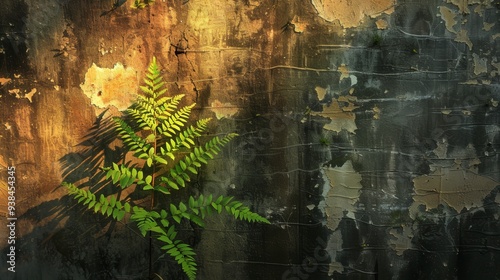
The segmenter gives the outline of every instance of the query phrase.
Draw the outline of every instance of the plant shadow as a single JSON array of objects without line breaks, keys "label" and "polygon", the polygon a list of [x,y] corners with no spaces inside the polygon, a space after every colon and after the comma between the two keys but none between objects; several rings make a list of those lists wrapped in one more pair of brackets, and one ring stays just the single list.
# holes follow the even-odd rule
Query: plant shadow
[{"label": "plant shadow", "polygon": [[[126,220],[119,222],[101,215],[96,215],[68,195],[65,187],[59,186],[44,198],[45,201],[36,206],[30,208],[18,219],[22,229],[26,234],[20,235],[18,248],[20,257],[17,264],[18,270],[14,279],[39,279],[41,274],[48,279],[147,279],[149,250],[148,241],[136,230],[129,228]],[[97,195],[111,193],[111,182],[105,179],[106,173],[101,168],[123,160],[125,151],[121,148],[114,122],[104,111],[97,118],[88,132],[77,146],[78,150],[67,154],[59,160],[64,182],[72,183],[81,188],[87,188]],[[161,251],[157,250],[154,255],[161,256]]]}]

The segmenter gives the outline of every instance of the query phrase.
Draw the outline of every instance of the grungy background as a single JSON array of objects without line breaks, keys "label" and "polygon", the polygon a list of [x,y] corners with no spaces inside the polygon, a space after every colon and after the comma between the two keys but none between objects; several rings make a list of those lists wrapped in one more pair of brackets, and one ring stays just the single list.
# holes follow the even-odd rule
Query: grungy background
[{"label": "grungy background", "polygon": [[[0,7],[0,155],[2,198],[0,212],[5,215],[6,166],[17,166],[17,274],[1,271],[1,279],[144,279],[147,268],[147,243],[127,228],[76,210],[59,183],[93,173],[103,156],[121,149],[106,138],[106,117],[126,108],[133,100],[152,55],[157,57],[171,94],[186,93],[188,101],[197,102],[196,114],[215,118],[212,133],[238,132],[241,136],[225,149],[224,153],[203,170],[193,187],[203,193],[234,195],[271,220],[271,225],[247,224],[216,216],[204,231],[186,226],[182,232],[198,253],[200,279],[500,279],[500,166],[500,59],[499,0],[349,0],[157,0],[151,7],[141,10],[130,9],[131,0],[102,16],[114,3],[110,0],[5,0]],[[154,270],[165,279],[183,279],[175,262],[156,251]],[[1,225],[1,248],[6,248],[6,227]],[[6,266],[6,250],[1,250],[0,267]]]}]

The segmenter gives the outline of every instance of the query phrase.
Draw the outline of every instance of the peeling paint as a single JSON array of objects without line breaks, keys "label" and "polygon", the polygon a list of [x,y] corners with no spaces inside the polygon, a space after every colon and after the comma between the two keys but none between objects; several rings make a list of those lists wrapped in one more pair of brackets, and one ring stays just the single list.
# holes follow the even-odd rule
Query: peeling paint
[{"label": "peeling paint", "polygon": [[480,207],[485,196],[489,194],[499,183],[493,179],[479,175],[475,169],[463,169],[458,163],[450,167],[445,167],[437,166],[431,174],[420,176],[414,179],[414,201],[409,209],[411,218],[415,218],[419,212],[419,206],[424,205],[427,210],[437,208],[440,204],[449,206],[459,212],[464,208],[469,209],[473,207]]},{"label": "peeling paint", "polygon": [[30,92],[26,92],[26,90],[23,94],[21,91],[22,90],[18,88],[14,88],[7,91],[12,95],[16,95],[14,96],[19,99],[24,98],[28,99],[30,102],[31,103],[32,103],[32,99],[37,90],[36,88],[31,89]]},{"label": "peeling paint", "polygon": [[[201,278],[222,279],[228,275],[239,279],[324,278],[411,278],[416,271],[422,279],[456,277],[457,264],[449,261],[447,253],[455,257],[454,246],[443,248],[429,243],[450,240],[462,249],[470,232],[447,222],[450,237],[430,228],[428,236],[421,236],[422,223],[407,216],[422,214],[422,209],[444,204],[445,208],[480,205],[483,194],[476,191],[489,176],[498,180],[496,161],[500,129],[497,123],[499,62],[495,57],[499,35],[495,11],[485,9],[489,0],[397,1],[333,0],[297,1],[162,1],[145,10],[133,11],[125,5],[106,17],[98,17],[103,1],[91,1],[86,5],[62,5],[57,13],[38,13],[36,7],[50,11],[62,1],[47,0],[47,6],[28,0],[30,16],[26,28],[17,28],[19,33],[29,29],[30,58],[25,59],[40,72],[34,78],[29,71],[14,69],[0,79],[6,93],[0,101],[16,99],[7,94],[9,89],[18,88],[18,98],[33,97],[34,105],[20,99],[5,107],[10,117],[1,123],[2,139],[16,140],[6,160],[16,162],[36,162],[32,172],[25,171],[34,182],[29,188],[44,191],[60,179],[60,175],[38,182],[57,159],[75,151],[75,145],[93,124],[98,108],[110,106],[126,107],[135,96],[144,67],[152,54],[161,58],[164,77],[172,82],[170,90],[184,93],[215,118],[222,119],[241,115],[241,120],[224,121],[217,131],[229,129],[241,133],[267,131],[268,125],[276,136],[268,142],[261,137],[242,139],[237,151],[258,156],[241,159],[240,154],[226,153],[235,170],[231,176],[241,188],[227,182],[220,185],[255,205],[255,209],[288,209],[269,211],[272,225],[265,227],[261,239],[253,233],[217,224],[201,234]],[[27,263],[39,270],[73,274],[72,269],[91,271],[97,258],[91,257],[64,268]],[[330,255],[330,261],[301,262],[319,232],[329,241],[316,246]],[[476,267],[491,250],[481,246],[465,264]],[[235,257],[216,247],[220,236],[239,254]],[[130,275],[130,259],[125,258],[112,269]],[[26,139],[31,134],[37,147],[18,142],[18,125]],[[297,264],[289,278],[279,273],[291,260]],[[266,117],[287,112],[278,122],[287,128],[280,134],[275,121]],[[428,276],[444,264],[449,266],[450,274]],[[473,215],[472,211],[458,216],[446,214],[447,221],[464,218],[461,223]],[[52,19],[54,28],[40,27],[36,19]],[[449,166],[454,158],[468,159],[456,170]],[[381,33],[383,44],[369,45],[371,36]],[[44,256],[44,248],[35,248],[28,258]],[[239,261],[260,257],[264,266]],[[70,22],[74,25],[74,35],[66,36],[64,30]],[[76,63],[72,63],[67,51],[76,47]],[[326,159],[335,167],[319,168],[317,163]],[[66,234],[49,240],[48,246],[67,238]],[[52,57],[51,48],[63,49],[61,57]],[[449,16],[440,15],[439,5],[447,5]],[[31,124],[18,116],[21,105]],[[118,60],[127,66],[118,71],[113,66]],[[237,276],[232,275],[228,264],[236,265]],[[229,174],[216,163],[217,173]],[[185,47],[187,52],[175,52],[174,47]],[[439,163],[428,171],[428,161]],[[45,205],[32,213],[44,213]],[[392,5],[396,5],[397,14],[391,15]],[[82,251],[90,255],[93,251],[83,247]],[[248,240],[255,247],[247,251]],[[258,117],[247,122],[246,115]],[[33,205],[33,200],[28,198],[24,203]],[[119,254],[115,247],[109,254]],[[68,256],[56,250],[55,255]],[[447,193],[463,191],[463,195]],[[286,24],[286,33],[279,29]]]},{"label": "peeling paint", "polygon": [[326,224],[328,228],[335,230],[338,226],[341,219],[345,215],[354,219],[354,213],[356,209],[354,205],[358,201],[362,187],[361,182],[362,178],[360,174],[355,171],[351,161],[346,161],[342,166],[333,168],[329,167],[322,170],[325,180],[329,183],[323,191],[323,197],[325,198],[325,202]]},{"label": "peeling paint", "polygon": [[28,99],[30,102],[31,104],[32,102],[32,98],[37,91],[36,87],[35,89],[34,87],[29,93],[25,93],[24,97]]},{"label": "peeling paint", "polygon": [[342,264],[341,263],[336,261],[337,252],[341,252],[343,250],[342,245],[342,236],[341,232],[337,230],[332,233],[329,237],[329,239],[327,247],[327,251],[330,255],[331,261],[329,264],[329,268],[328,275],[332,276],[334,272],[337,272],[342,273],[344,269]]},{"label": "peeling paint", "polygon": [[397,255],[402,256],[404,252],[405,251],[409,249],[413,248],[412,241],[413,236],[414,238],[414,230],[412,226],[405,225],[400,228],[394,229],[390,229],[389,234],[393,236],[390,238],[388,242],[390,247],[394,250],[395,250]]},{"label": "peeling paint", "polygon": [[492,27],[496,26],[495,25],[495,23],[490,23],[484,22],[483,25],[483,30],[486,31],[490,31]]},{"label": "peeling paint", "polygon": [[[340,96],[337,98],[333,98],[328,104],[324,104],[321,112],[311,112],[311,115],[321,116],[329,119],[331,121],[324,125],[324,129],[337,132],[341,132],[343,129],[349,132],[354,133],[357,128],[355,121],[356,117],[355,113],[353,111],[360,107],[355,105],[358,97],[351,95],[355,90],[351,90],[347,96]],[[330,91],[330,87],[324,88],[317,86],[315,89],[319,101],[323,101]],[[347,71],[347,77],[350,78],[353,83],[352,75],[349,76]],[[357,84],[357,78],[355,81]]]},{"label": "peeling paint", "polygon": [[456,16],[457,16],[455,12],[449,8],[445,6],[439,6],[439,15],[443,20],[445,23],[446,28],[449,32],[456,33],[455,29],[454,31],[454,27],[457,23]]},{"label": "peeling paint", "polygon": [[343,64],[341,64],[338,68],[337,70],[341,73],[340,80],[341,82],[344,79],[349,78],[349,71],[347,65]]},{"label": "peeling paint", "polygon": [[494,77],[500,75],[500,62],[497,62],[497,58],[495,57],[494,57],[491,62],[491,65],[495,68],[497,69],[490,72],[490,76]]},{"label": "peeling paint", "polygon": [[338,20],[344,28],[350,28],[358,26],[362,23],[366,16],[375,17],[384,13],[387,14],[391,14],[394,10],[394,2],[391,0],[374,0],[370,1],[360,0],[345,1],[331,0],[312,0],[313,5],[320,17],[330,22]]},{"label": "peeling paint", "polygon": [[307,27],[307,23],[300,20],[298,16],[295,16],[291,23],[292,24],[294,28],[294,32],[299,33],[300,33],[304,32]]},{"label": "peeling paint", "polygon": [[472,50],[473,44],[468,35],[468,34],[467,30],[462,29],[457,32],[457,34],[455,40],[457,42],[465,43],[469,48],[469,50]]},{"label": "peeling paint", "polygon": [[479,75],[483,73],[487,73],[487,60],[488,59],[479,57],[480,56],[475,53],[473,53],[474,65],[474,73],[475,75]]},{"label": "peeling paint", "polygon": [[378,19],[375,23],[377,27],[377,29],[384,30],[382,29],[387,29],[388,27],[388,22],[386,20],[382,19]]},{"label": "peeling paint", "polygon": [[490,1],[472,0],[468,0],[468,4],[471,5],[476,4],[474,11],[476,13],[482,17],[484,17],[485,10],[493,7],[492,6],[491,4],[495,1],[490,0]]},{"label": "peeling paint", "polygon": [[354,214],[356,210],[355,205],[359,198],[362,187],[361,182],[362,178],[360,174],[355,171],[351,161],[349,160],[340,167],[331,168],[331,167],[320,169],[325,182],[322,195],[325,200],[317,206],[326,215],[326,226],[333,231],[328,240],[327,251],[331,258],[328,274],[331,276],[334,272],[343,272],[343,266],[336,258],[338,253],[343,250],[342,242],[343,238],[342,234],[338,227],[342,218],[347,217],[354,218]]},{"label": "peeling paint", "polygon": [[474,4],[478,4],[480,2],[478,1],[456,0],[447,0],[447,3],[450,3],[458,7],[460,13],[463,14],[469,14],[470,12],[468,5]]},{"label": "peeling paint", "polygon": [[356,115],[351,111],[357,108],[352,102],[348,102],[346,106],[341,106],[341,100],[333,99],[331,104],[327,105],[323,105],[323,112],[313,112],[310,114],[324,117],[330,119],[329,123],[325,124],[324,129],[332,131],[339,132],[343,130],[343,129],[349,132],[354,133],[357,128],[355,121]]},{"label": "peeling paint", "polygon": [[11,80],[10,78],[6,78],[0,77],[0,86],[3,85],[4,85],[10,82]]},{"label": "peeling paint", "polygon": [[446,139],[442,139],[442,140],[436,142],[437,146],[433,151],[433,152],[437,157],[441,159],[445,159],[447,154],[448,148],[448,143]]},{"label": "peeling paint", "polygon": [[441,110],[441,113],[445,115],[449,115],[452,111],[452,110],[444,108],[444,109]]},{"label": "peeling paint", "polygon": [[325,88],[324,88],[317,86],[316,88],[315,86],[315,91],[317,95],[319,101],[324,100],[325,97],[329,89]]},{"label": "peeling paint", "polygon": [[381,110],[378,106],[374,106],[372,109],[373,113],[373,119],[377,120],[380,119]]},{"label": "peeling paint", "polygon": [[109,106],[113,106],[120,110],[124,110],[130,106],[135,100],[137,98],[138,80],[136,70],[130,67],[126,68],[118,62],[112,69],[99,67],[94,63],[88,70],[85,75],[85,83],[80,85],[81,88],[87,97],[90,98],[92,104],[99,108],[106,108]]},{"label": "peeling paint", "polygon": [[20,93],[20,89],[16,88],[15,89],[11,89],[7,91],[12,95],[15,95],[17,99],[18,98],[21,98]]},{"label": "peeling paint", "polygon": [[216,118],[219,119],[225,118],[229,118],[233,116],[237,113],[239,109],[234,105],[230,103],[223,103],[218,100],[215,100],[215,101],[211,103],[211,110],[216,114]]}]

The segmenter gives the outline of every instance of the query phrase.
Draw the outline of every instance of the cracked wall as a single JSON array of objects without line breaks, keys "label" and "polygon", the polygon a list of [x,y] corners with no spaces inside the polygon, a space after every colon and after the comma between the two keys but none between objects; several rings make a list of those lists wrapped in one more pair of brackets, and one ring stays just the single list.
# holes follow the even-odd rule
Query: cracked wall
[{"label": "cracked wall", "polygon": [[[434,279],[493,279],[499,260],[499,106],[499,4],[495,1],[428,0],[424,1],[206,1],[156,1],[149,9],[131,10],[129,1],[107,14],[112,5],[106,1],[9,1],[0,12],[0,179],[5,183],[5,167],[16,164],[19,176],[19,234],[21,254],[17,277],[35,279],[40,275],[100,279],[127,277],[140,279],[146,253],[142,242],[120,229],[113,240],[105,228],[91,227],[92,217],[67,218],[60,207],[69,203],[58,186],[71,165],[84,174],[87,160],[98,161],[99,154],[119,149],[119,143],[105,143],[99,132],[105,118],[116,114],[132,101],[151,57],[157,57],[170,94],[185,93],[187,101],[196,102],[196,117],[212,117],[216,123],[209,129],[215,134],[235,131],[241,136],[197,177],[195,191],[234,195],[271,219],[271,226],[248,225],[224,219],[214,220],[214,226],[203,231],[188,225],[183,231],[198,253],[200,279]],[[165,279],[181,279],[174,264],[159,258],[154,267]],[[82,151],[86,147],[105,147],[102,152]],[[127,255],[128,247],[138,253]]]}]

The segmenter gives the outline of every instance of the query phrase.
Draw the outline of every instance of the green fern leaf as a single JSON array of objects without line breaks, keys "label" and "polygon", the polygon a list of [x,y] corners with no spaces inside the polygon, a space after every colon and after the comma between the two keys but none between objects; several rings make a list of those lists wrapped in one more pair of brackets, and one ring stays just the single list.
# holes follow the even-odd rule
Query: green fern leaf
[{"label": "green fern leaf", "polygon": [[[105,179],[112,183],[108,188],[115,193],[108,196],[100,193],[98,199],[92,191],[80,188],[71,183],[63,183],[69,194],[82,205],[95,212],[120,221],[129,213],[129,218],[144,237],[149,232],[157,239],[166,244],[160,248],[170,255],[181,267],[189,279],[195,280],[197,268],[193,249],[176,238],[177,234],[173,223],[181,223],[184,218],[202,227],[206,226],[203,220],[209,215],[225,211],[237,219],[253,222],[270,222],[266,219],[253,212],[241,202],[235,201],[232,197],[220,196],[214,200],[212,195],[195,197],[190,196],[188,200],[174,203],[168,202],[168,208],[161,209],[165,202],[159,200],[154,202],[160,209],[146,209],[120,198],[120,191],[134,185],[130,192],[141,191],[169,195],[171,190],[176,190],[187,187],[193,174],[198,174],[198,168],[217,156],[221,149],[237,135],[229,134],[223,137],[212,137],[203,144],[198,144],[201,136],[205,134],[211,118],[201,119],[190,125],[189,121],[195,104],[180,106],[184,95],[166,96],[166,87],[155,57],[145,73],[144,85],[140,86],[141,93],[132,107],[126,109],[124,117],[113,118],[116,132],[123,143],[124,152],[123,164],[114,163],[101,169]],[[134,5],[140,8],[154,1],[150,0],[135,0]],[[135,160],[124,160],[132,154]],[[126,197],[138,197],[133,194]]]}]

